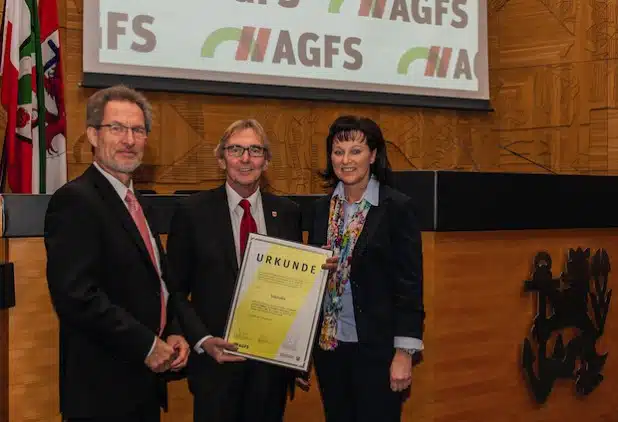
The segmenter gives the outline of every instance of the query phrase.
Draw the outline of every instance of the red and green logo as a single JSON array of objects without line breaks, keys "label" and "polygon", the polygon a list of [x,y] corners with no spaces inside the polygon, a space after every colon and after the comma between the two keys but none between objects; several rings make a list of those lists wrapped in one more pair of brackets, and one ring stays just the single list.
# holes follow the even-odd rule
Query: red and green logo
[{"label": "red and green logo", "polygon": [[[426,60],[424,76],[431,77],[445,78],[448,77],[448,72],[453,54],[453,48],[436,46],[431,46],[430,48],[424,47],[414,47],[406,51],[400,58],[397,67],[397,74],[407,75],[411,64],[418,60]],[[467,79],[472,79],[473,71],[469,58],[468,53],[466,49],[460,49],[457,54],[457,58],[452,77],[454,79],[458,79],[463,75]]]},{"label": "red and green logo", "polygon": [[271,28],[258,28],[246,26],[241,28],[231,27],[220,28],[212,32],[207,38],[203,44],[201,52],[201,57],[213,58],[217,47],[223,43],[229,41],[233,41],[238,42],[235,57],[236,60],[243,61],[250,59],[255,62],[263,62],[270,38]]},{"label": "red and green logo", "polygon": [[235,54],[235,61],[248,61],[262,63],[266,61],[275,64],[297,65],[308,68],[331,68],[340,62],[342,67],[348,70],[357,70],[362,67],[363,57],[360,48],[362,40],[356,37],[341,37],[336,35],[320,34],[309,32],[292,35],[288,29],[257,28],[252,26],[244,26],[242,27],[225,27],[217,29],[208,35],[201,48],[201,58],[214,58],[216,51],[220,45],[230,41],[237,43]]}]

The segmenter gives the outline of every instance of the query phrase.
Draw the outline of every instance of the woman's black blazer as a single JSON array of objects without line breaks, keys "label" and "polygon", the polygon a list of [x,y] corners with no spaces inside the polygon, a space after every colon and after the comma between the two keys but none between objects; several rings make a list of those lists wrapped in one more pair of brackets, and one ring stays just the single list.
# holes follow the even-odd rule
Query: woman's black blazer
[{"label": "woman's black blazer", "polygon": [[[393,350],[394,337],[410,337],[422,340],[425,315],[423,301],[423,272],[421,235],[415,214],[412,200],[402,193],[381,183],[379,193],[379,205],[370,207],[365,224],[353,251],[351,266],[351,278],[355,318],[359,343],[372,344]],[[317,246],[327,245],[327,232],[330,202],[332,194],[316,200],[312,205],[308,243]]]}]

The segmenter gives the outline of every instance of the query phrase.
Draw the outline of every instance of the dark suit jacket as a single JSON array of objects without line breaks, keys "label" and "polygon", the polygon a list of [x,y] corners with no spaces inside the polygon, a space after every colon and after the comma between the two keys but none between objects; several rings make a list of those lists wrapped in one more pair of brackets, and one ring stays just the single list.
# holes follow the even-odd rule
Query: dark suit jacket
[{"label": "dark suit jacket", "polygon": [[[90,166],[83,175],[61,187],[50,199],[45,219],[45,244],[47,252],[47,278],[52,302],[59,318],[60,332],[60,408],[65,418],[80,418],[125,413],[144,401],[165,405],[165,383],[162,377],[149,370],[144,361],[152,345],[160,323],[160,280],[137,228],[124,204],[110,183],[94,166]],[[174,294],[174,288],[167,280],[166,259],[157,234],[153,233],[158,245],[163,276],[170,294],[168,301],[168,323],[163,338],[172,333],[178,333],[177,310],[181,308],[186,315],[191,313],[190,307],[182,295]]]},{"label": "dark suit jacket", "polygon": [[[424,322],[422,249],[421,238],[411,199],[405,195],[385,185],[380,185],[379,198],[379,205],[370,208],[364,226],[353,251],[350,276],[357,332],[360,344],[370,345],[386,354],[394,353],[393,339],[397,336],[422,339]],[[328,195],[315,201],[312,210],[312,220],[308,243],[317,246],[326,245],[330,202],[332,195]]]},{"label": "dark suit jacket", "polygon": [[[195,194],[180,203],[172,219],[167,245],[169,260],[180,286],[190,298],[201,321],[182,327],[192,345],[207,335],[223,337],[239,270],[225,185],[215,189]],[[302,241],[300,208],[291,200],[262,192],[262,203],[268,236],[294,241]],[[216,362],[205,353],[201,355],[194,353],[189,358],[188,375],[190,388],[194,391],[208,383],[216,383]]]}]

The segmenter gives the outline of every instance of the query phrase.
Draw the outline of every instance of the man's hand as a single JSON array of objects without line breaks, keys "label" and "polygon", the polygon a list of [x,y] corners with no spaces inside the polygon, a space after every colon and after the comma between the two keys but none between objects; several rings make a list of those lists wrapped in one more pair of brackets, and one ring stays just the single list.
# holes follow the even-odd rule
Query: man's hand
[{"label": "man's hand", "polygon": [[158,373],[167,371],[176,357],[176,352],[173,347],[164,342],[159,338],[157,336],[154,347],[150,355],[146,357],[145,364],[154,372]]},{"label": "man's hand", "polygon": [[237,346],[224,340],[224,339],[217,337],[210,337],[202,343],[201,347],[205,351],[215,360],[219,363],[232,362],[239,362],[247,360],[244,357],[227,354],[223,350],[237,351]]},{"label": "man's hand", "polygon": [[170,371],[179,371],[187,365],[188,359],[190,352],[190,347],[186,340],[182,336],[178,335],[170,335],[167,339],[167,344],[173,348],[177,354],[176,358],[170,365]]},{"label": "man's hand", "polygon": [[310,391],[311,386],[310,381],[308,378],[304,378],[304,377],[299,376],[295,378],[295,384],[302,390],[306,392]]},{"label": "man's hand", "polygon": [[401,350],[397,350],[391,364],[390,373],[390,382],[392,391],[398,392],[404,390],[409,387],[411,383],[412,361],[412,356],[409,354]]}]

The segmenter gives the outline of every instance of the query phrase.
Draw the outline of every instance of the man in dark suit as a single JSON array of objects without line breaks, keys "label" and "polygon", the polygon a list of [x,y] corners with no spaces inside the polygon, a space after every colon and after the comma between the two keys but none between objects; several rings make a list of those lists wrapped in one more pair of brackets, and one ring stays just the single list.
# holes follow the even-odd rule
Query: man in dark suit
[{"label": "man in dark suit", "polygon": [[201,324],[183,327],[192,344],[197,343],[196,353],[191,355],[188,367],[189,386],[194,396],[194,422],[282,422],[289,387],[295,378],[292,371],[273,365],[247,360],[224,353],[224,349],[236,348],[222,339],[235,289],[235,285],[247,237],[250,231],[294,241],[302,241],[300,210],[294,202],[259,190],[263,171],[267,168],[271,155],[265,131],[256,120],[242,120],[234,123],[226,130],[216,150],[219,164],[226,173],[226,183],[221,187],[193,195],[180,204],[172,220],[168,241],[168,252],[171,266],[201,319]]},{"label": "man in dark suit", "polygon": [[60,188],[50,199],[45,220],[45,244],[47,252],[47,277],[50,294],[60,324],[60,406],[64,421],[113,422],[156,422],[160,420],[160,407],[166,403],[166,386],[163,372],[178,371],[186,365],[190,348],[178,329],[177,317],[191,315],[192,310],[183,295],[177,294],[169,283],[165,257],[158,236],[148,222],[132,183],[131,175],[141,163],[152,117],[151,107],[142,95],[126,87],[116,86],[95,93],[89,100],[87,108],[87,137],[93,148],[94,163],[79,177]]}]

